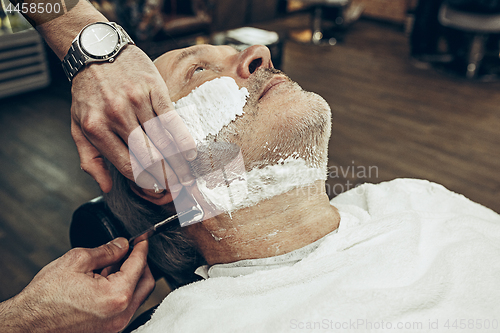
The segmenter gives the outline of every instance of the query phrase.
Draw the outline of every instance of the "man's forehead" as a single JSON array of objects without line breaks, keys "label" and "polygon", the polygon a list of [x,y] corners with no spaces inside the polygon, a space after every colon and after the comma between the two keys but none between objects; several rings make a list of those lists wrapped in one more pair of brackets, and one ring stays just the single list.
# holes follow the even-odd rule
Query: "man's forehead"
[{"label": "man's forehead", "polygon": [[180,62],[187,58],[191,56],[195,57],[198,56],[205,54],[208,52],[208,45],[197,45],[199,46],[194,46],[179,50],[180,51],[182,51],[176,57],[174,61],[176,63]]},{"label": "man's forehead", "polygon": [[179,58],[182,56],[183,58],[187,57],[184,54],[190,53],[191,48],[184,49],[179,49],[170,51],[165,53],[156,59],[155,58],[154,63],[166,83],[168,84],[169,79],[173,73],[176,68],[178,69]]},{"label": "man's forehead", "polygon": [[196,45],[182,49],[178,49],[166,52],[155,60],[155,64],[160,63],[166,65],[172,63],[177,63],[190,56],[199,54],[203,52],[206,48],[203,46]]},{"label": "man's forehead", "polygon": [[219,56],[226,55],[237,53],[235,49],[229,46],[221,45],[223,46],[215,46],[207,44],[197,45],[181,49],[178,49],[167,52],[159,57],[154,61],[157,66],[175,65],[180,62],[190,57],[194,57],[204,55],[212,55],[214,56],[221,55]]},{"label": "man's forehead", "polygon": [[197,45],[185,48],[173,50],[165,53],[156,59],[155,59],[154,63],[165,81],[170,77],[176,69],[183,70],[179,66],[184,60],[190,58],[191,56],[195,56],[206,53],[208,52],[207,45]]},{"label": "man's forehead", "polygon": [[186,50],[187,49],[177,49],[175,50],[169,51],[163,54],[154,60],[154,64],[160,69],[165,67],[172,63],[182,52]]}]

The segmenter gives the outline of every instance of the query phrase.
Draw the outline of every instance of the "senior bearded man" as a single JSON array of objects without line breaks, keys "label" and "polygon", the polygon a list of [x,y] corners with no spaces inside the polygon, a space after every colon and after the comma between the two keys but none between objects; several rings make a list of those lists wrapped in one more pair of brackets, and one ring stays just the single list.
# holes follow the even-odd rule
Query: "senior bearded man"
[{"label": "senior bearded man", "polygon": [[[258,195],[240,206],[183,228],[176,226],[150,242],[150,258],[181,283],[191,282],[168,295],[147,324],[137,332],[279,332],[300,329],[359,331],[399,329],[418,331],[459,328],[464,322],[470,326],[499,325],[500,215],[438,185],[426,181],[403,179],[375,185],[367,184],[338,196],[330,202],[324,188],[330,127],[330,108],[322,98],[301,88],[272,66],[269,50],[259,45],[239,52],[229,47],[203,45],[167,53],[155,62],[169,89],[171,100],[178,101],[191,93],[195,88],[219,78],[230,78],[241,88],[248,89],[248,97],[242,113],[215,135],[210,135],[204,140],[235,144],[240,148],[247,176],[262,170],[280,170],[264,174],[265,182],[249,183],[248,196]],[[162,192],[145,189],[125,179],[115,170],[115,188],[105,197],[111,208],[133,234],[162,218],[172,209],[172,200],[187,194],[203,198],[197,185],[180,190],[167,188]],[[274,181],[280,189],[267,196],[263,195]]]}]

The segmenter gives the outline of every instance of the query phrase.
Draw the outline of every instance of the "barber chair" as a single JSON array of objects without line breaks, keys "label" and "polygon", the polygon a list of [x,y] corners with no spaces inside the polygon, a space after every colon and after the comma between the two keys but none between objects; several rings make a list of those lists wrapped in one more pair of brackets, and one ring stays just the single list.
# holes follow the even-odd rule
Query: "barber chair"
[{"label": "barber chair", "polygon": [[313,7],[312,29],[313,33],[312,38],[312,42],[315,44],[319,44],[324,37],[330,37],[328,39],[330,44],[336,44],[336,39],[325,34],[324,27],[324,19],[327,14],[333,23],[334,27],[331,28],[331,30],[335,27],[343,25],[343,18],[341,14],[343,9],[348,5],[349,1],[347,0],[337,0],[339,1],[331,0],[326,1],[314,0],[305,1],[310,3]]},{"label": "barber chair", "polygon": [[[470,36],[470,42],[464,53],[463,57],[466,63],[466,77],[470,79],[479,77],[483,60],[488,52],[488,45],[492,53],[498,61],[500,37],[500,4],[497,0],[489,1],[449,0],[443,2],[439,11],[438,20],[442,26],[464,32],[466,36]],[[458,56],[460,57],[460,51],[458,51]]]},{"label": "barber chair", "polygon": [[310,42],[317,45],[324,44],[336,45],[336,44],[341,32],[345,31],[345,28],[360,17],[364,7],[360,5],[352,5],[351,0],[299,0],[307,10],[311,11],[311,20],[312,34],[310,40]]}]

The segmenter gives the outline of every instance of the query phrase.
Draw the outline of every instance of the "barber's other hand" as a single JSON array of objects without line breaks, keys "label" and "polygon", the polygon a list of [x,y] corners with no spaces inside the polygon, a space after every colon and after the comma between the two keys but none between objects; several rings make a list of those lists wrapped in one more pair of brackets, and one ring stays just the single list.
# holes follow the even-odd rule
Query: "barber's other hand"
[{"label": "barber's other hand", "polygon": [[[97,181],[104,192],[110,192],[112,185],[112,180],[104,162],[103,156],[107,158],[124,176],[146,189],[165,188],[171,192],[180,192],[182,185],[191,184],[193,180],[187,161],[196,158],[196,145],[182,120],[174,109],[165,83],[157,69],[147,55],[136,46],[129,45],[118,54],[114,62],[92,63],[76,75],[72,82],[71,132],[79,152],[82,169],[88,173]],[[133,154],[129,155],[128,146],[132,137],[133,144]],[[145,136],[144,129],[152,143]],[[168,163],[162,162],[165,156]]]},{"label": "barber's other hand", "polygon": [[94,249],[77,248],[70,251],[60,258],[43,268],[23,291],[13,299],[16,308],[31,316],[36,327],[25,327],[26,332],[118,332],[125,327],[137,309],[149,295],[154,287],[155,282],[147,265],[148,242],[144,241],[137,244],[128,258],[124,261],[119,270],[111,274],[97,274],[92,271],[119,264],[120,260],[128,253],[128,241],[123,238],[119,238],[109,243]]}]

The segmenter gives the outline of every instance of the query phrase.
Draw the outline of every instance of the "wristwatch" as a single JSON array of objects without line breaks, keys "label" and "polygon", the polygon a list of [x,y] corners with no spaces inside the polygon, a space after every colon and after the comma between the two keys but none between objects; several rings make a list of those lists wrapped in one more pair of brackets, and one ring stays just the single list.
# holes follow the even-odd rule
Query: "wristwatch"
[{"label": "wristwatch", "polygon": [[73,41],[69,50],[62,62],[63,69],[70,82],[78,72],[86,65],[93,62],[102,62],[106,61],[113,62],[116,56],[122,48],[129,44],[136,45],[130,37],[121,26],[113,22],[97,22],[85,26]]}]

